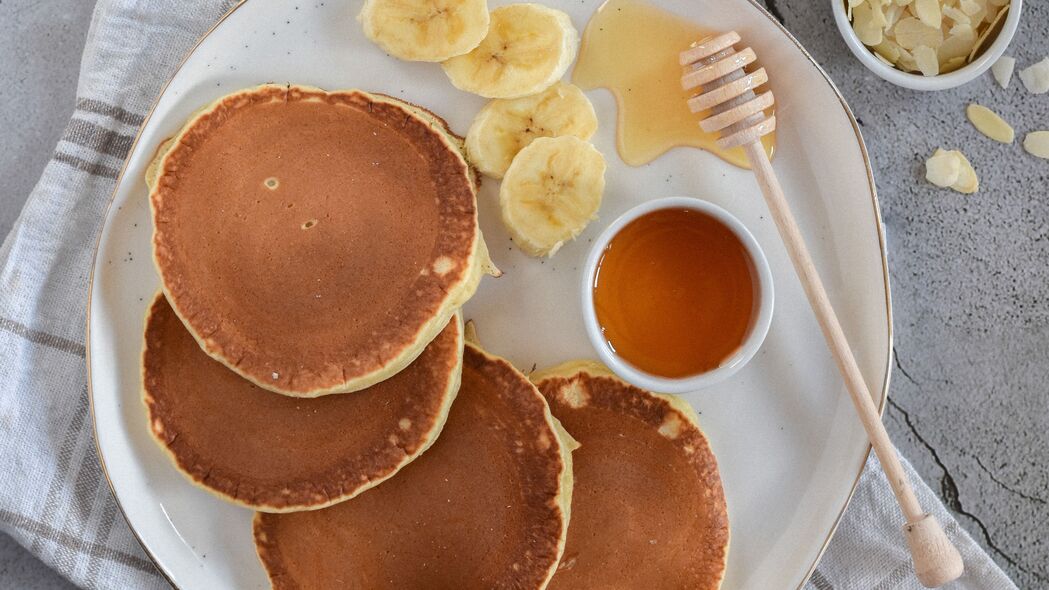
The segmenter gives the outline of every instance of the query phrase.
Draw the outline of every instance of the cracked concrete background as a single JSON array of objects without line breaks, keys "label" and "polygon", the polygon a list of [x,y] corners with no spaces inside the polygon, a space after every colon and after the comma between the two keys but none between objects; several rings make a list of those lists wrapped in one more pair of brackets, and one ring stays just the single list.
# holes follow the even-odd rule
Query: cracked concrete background
[{"label": "cracked concrete background", "polygon": [[[1008,91],[998,87],[988,75],[959,89],[924,94],[898,88],[870,74],[849,52],[835,28],[828,1],[777,1],[769,6],[833,78],[860,120],[874,168],[888,234],[895,321],[897,362],[886,423],[902,451],[970,533],[1023,588],[1049,588],[1049,306],[1049,162],[1027,155],[1018,142],[1007,147],[980,136],[965,119],[963,107],[974,100],[999,112],[1015,127],[1020,140],[1027,131],[1049,128],[1049,95],[1030,96],[1015,78]],[[5,149],[0,151],[0,235],[5,235],[49,156],[72,109],[79,57],[93,2],[82,0],[0,0],[0,128],[5,129]],[[980,174],[981,190],[970,197],[934,187],[923,181],[923,159],[940,146],[964,151]],[[70,585],[0,534],[0,588],[55,589]],[[1049,54],[1049,2],[1028,0],[1020,29],[1008,53],[1016,57],[1018,70]]]},{"label": "cracked concrete background", "polygon": [[[1026,132],[1049,128],[1049,95],[1030,95],[1015,76],[1008,89],[1001,89],[988,74],[961,88],[929,94],[903,89],[875,77],[854,58],[837,32],[829,2],[794,2],[770,1],[769,7],[827,71],[857,115],[872,160],[887,232],[894,311],[896,365],[886,423],[898,446],[962,524],[1022,588],[1049,588],[1049,289],[1049,162],[1026,154],[1020,144]],[[962,150],[976,168],[982,188],[975,195],[962,195],[924,182],[924,161],[936,147]],[[1007,53],[1017,58],[1017,71],[1049,55],[1049,2],[1026,2],[1019,30]],[[1018,139],[1012,146],[996,143],[979,134],[965,119],[964,108],[975,101],[998,112],[1015,127]]]}]

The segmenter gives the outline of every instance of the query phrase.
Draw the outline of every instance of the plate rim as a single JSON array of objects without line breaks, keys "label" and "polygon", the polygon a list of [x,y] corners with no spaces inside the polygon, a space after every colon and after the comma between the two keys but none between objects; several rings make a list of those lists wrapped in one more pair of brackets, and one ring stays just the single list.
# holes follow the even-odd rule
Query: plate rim
[{"label": "plate rim", "polygon": [[[176,590],[181,590],[167,570],[144,542],[138,531],[128,517],[110,477],[99,441],[91,369],[92,350],[91,325],[94,284],[100,247],[116,196],[123,182],[128,166],[146,127],[150,122],[158,104],[175,78],[203,42],[236,11],[247,4],[249,0],[239,0],[208,28],[185,54],[169,78],[164,82],[139,126],[118,174],[106,205],[102,224],[93,250],[91,270],[89,274],[85,320],[85,358],[88,401],[94,446],[101,470],[120,513],[135,540],[163,578]],[[856,138],[865,169],[874,213],[882,268],[887,326],[887,350],[886,363],[883,373],[883,384],[877,404],[879,416],[884,415],[891,379],[891,365],[894,354],[894,325],[885,229],[869,154],[856,118],[844,97],[826,72],[797,39],[777,18],[755,0],[745,0],[767,19],[795,46],[817,71],[830,88],[847,116]],[[844,502],[813,561],[796,588],[801,590],[811,577],[826,551],[855,493],[872,448],[868,441],[862,462]]]}]

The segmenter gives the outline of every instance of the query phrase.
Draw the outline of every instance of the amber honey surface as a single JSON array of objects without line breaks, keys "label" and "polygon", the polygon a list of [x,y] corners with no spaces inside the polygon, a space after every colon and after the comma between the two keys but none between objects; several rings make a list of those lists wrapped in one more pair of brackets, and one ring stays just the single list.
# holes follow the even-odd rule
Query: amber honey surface
[{"label": "amber honey surface", "polygon": [[[617,149],[623,161],[632,166],[645,165],[673,147],[690,146],[704,149],[737,166],[750,167],[742,148],[725,150],[715,145],[716,135],[703,132],[698,125],[701,116],[690,112],[685,100],[692,94],[681,89],[680,79],[683,72],[678,60],[678,54],[695,42],[711,35],[711,31],[640,0],[607,0],[587,24],[577,64],[573,72],[573,82],[584,89],[607,88],[615,95],[618,104]],[[770,134],[761,139],[771,156],[775,134]]]},{"label": "amber honey surface", "polygon": [[592,291],[598,321],[608,343],[619,356],[642,371],[662,377],[677,378],[698,374],[718,367],[739,349],[748,333],[756,303],[754,265],[739,238],[721,222],[704,213],[689,209],[665,209],[646,214],[627,225],[610,241],[599,262]]}]

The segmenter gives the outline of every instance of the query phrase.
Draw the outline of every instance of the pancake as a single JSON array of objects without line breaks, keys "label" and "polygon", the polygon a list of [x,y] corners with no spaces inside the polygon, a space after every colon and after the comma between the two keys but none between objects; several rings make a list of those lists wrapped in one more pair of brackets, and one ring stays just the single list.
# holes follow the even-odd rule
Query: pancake
[{"label": "pancake", "polygon": [[493,588],[544,589],[562,553],[568,524],[572,482],[571,451],[575,444],[550,414],[547,405],[531,383],[505,360],[492,357],[468,343],[464,353],[462,384],[442,434],[432,448],[390,480],[350,501],[319,511],[288,514],[256,514],[254,529],[257,550],[275,590],[363,589],[380,588],[487,589]]},{"label": "pancake", "polygon": [[266,85],[225,96],[196,114],[164,150],[148,175],[154,224],[154,257],[167,299],[206,353],[262,388],[292,396],[307,397],[360,390],[395,374],[414,359],[476,289],[482,273],[491,268],[478,227],[473,176],[453,137],[436,115],[391,98],[358,91],[327,92],[306,87]]},{"label": "pancake", "polygon": [[[433,112],[417,104],[399,100],[394,97],[379,93],[370,93],[374,96],[392,100],[428,123],[434,131],[442,133],[447,141],[451,144],[465,157],[465,138],[454,133],[445,119]],[[152,190],[159,175],[159,169],[163,158],[174,144],[175,135],[163,141],[159,146],[150,162],[144,175],[147,186]],[[480,187],[481,176],[471,164],[469,170],[471,180],[474,185],[475,191]],[[187,125],[193,122],[198,115],[208,108],[204,107],[195,112],[191,117]]]},{"label": "pancake", "polygon": [[532,376],[549,403],[552,413],[582,446],[573,456],[575,484],[571,526],[564,555],[549,588],[554,589],[669,589],[712,590],[720,587],[725,569],[729,538],[727,510],[716,462],[691,406],[679,397],[650,393],[623,382],[598,363],[577,360]]},{"label": "pancake", "polygon": [[464,330],[457,314],[411,365],[393,377],[356,394],[297,399],[260,389],[204,354],[161,294],[156,297],[147,317],[143,358],[143,388],[152,434],[172,458],[177,468],[196,484],[226,500],[258,510],[278,512],[321,508],[348,499],[392,476],[427,449],[441,432],[459,386]]}]

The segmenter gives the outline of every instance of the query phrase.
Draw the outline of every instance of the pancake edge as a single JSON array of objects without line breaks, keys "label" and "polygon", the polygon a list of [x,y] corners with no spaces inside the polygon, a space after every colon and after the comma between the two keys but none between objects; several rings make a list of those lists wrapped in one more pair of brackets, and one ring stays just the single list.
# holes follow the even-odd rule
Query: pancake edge
[{"label": "pancake edge", "polygon": [[572,452],[582,446],[571,435],[551,412],[548,402],[532,381],[505,358],[492,354],[483,349],[476,340],[475,325],[471,321],[465,345],[481,355],[489,362],[505,365],[511,371],[521,378],[523,382],[528,384],[533,394],[542,405],[546,422],[555,435],[562,464],[559,479],[559,490],[554,500],[562,515],[562,528],[556,551],[556,558],[549,568],[538,590],[546,589],[557,570],[564,553],[570,521],[574,482],[574,476],[572,464]]},{"label": "pancake edge", "polygon": [[[571,379],[581,375],[613,379],[623,385],[642,392],[654,398],[663,400],[689,424],[697,430],[709,446],[709,440],[699,424],[699,416],[693,406],[683,398],[677,395],[652,392],[632,385],[620,378],[605,365],[597,361],[586,359],[576,359],[534,372],[529,377],[538,388],[545,380],[558,378]],[[725,550],[719,578],[715,587],[720,588],[724,581],[731,544],[731,525],[726,530]],[[720,470],[717,466],[717,459],[711,448],[710,452],[720,482]],[[728,519],[727,506],[727,498],[725,498],[725,518]]]},{"label": "pancake edge", "polygon": [[459,334],[459,341],[457,361],[449,380],[442,404],[431,428],[423,443],[416,452],[410,455],[406,454],[388,473],[378,478],[368,480],[350,492],[317,504],[282,507],[248,503],[212,488],[195,478],[184,468],[178,457],[158,435],[153,426],[155,420],[148,400],[152,397],[145,387],[145,355],[148,344],[145,340],[145,331],[154,305],[165,295],[158,291],[147,309],[143,324],[143,348],[140,366],[140,400],[145,408],[148,429],[151,437],[163,451],[171,461],[173,467],[191,484],[228,503],[248,508],[257,512],[276,513],[289,513],[323,509],[353,498],[393,477],[404,467],[419,457],[434,444],[445,426],[452,406],[460,388],[465,344],[464,326],[461,314],[457,312],[454,317],[457,323]]},{"label": "pancake edge", "polygon": [[471,252],[466,263],[467,269],[457,284],[446,291],[445,298],[434,315],[417,329],[414,337],[386,365],[343,382],[329,386],[300,391],[279,388],[273,382],[250,375],[221,356],[192,328],[170,294],[157,253],[156,210],[154,200],[158,180],[165,171],[168,158],[197,121],[234,96],[272,89],[329,94],[358,93],[374,101],[393,105],[429,127],[451,151],[457,155],[465,170],[476,202],[478,179],[457,141],[458,137],[447,128],[444,120],[422,107],[385,95],[354,89],[327,91],[313,86],[290,84],[262,84],[229,93],[196,110],[174,136],[162,142],[158,147],[157,154],[147,166],[145,174],[152,227],[151,256],[160,279],[162,290],[176,314],[205,353],[242,377],[263,389],[291,397],[308,398],[359,391],[391,377],[405,368],[415,360],[458,311],[475,293],[483,275],[501,276],[500,272],[491,260],[479,226],[476,205],[473,214],[475,231]]},{"label": "pancake edge", "polygon": [[[532,392],[543,407],[545,419],[555,436],[561,460],[561,470],[558,478],[559,486],[558,493],[554,499],[554,504],[561,514],[561,528],[556,551],[556,558],[550,565],[537,590],[545,590],[556,572],[564,553],[569,525],[574,481],[572,465],[572,452],[581,446],[567,431],[553,415],[545,398],[528,378],[507,360],[489,353],[468,338],[464,332],[465,346],[480,354],[488,362],[504,365],[529,385]],[[264,550],[258,539],[260,534],[264,534],[262,521],[263,513],[256,511],[252,521],[252,534],[257,556],[263,567],[272,586],[274,572],[264,554]]]}]

